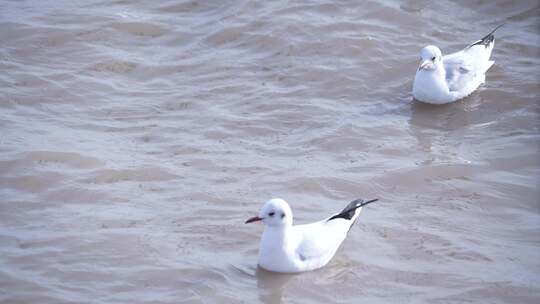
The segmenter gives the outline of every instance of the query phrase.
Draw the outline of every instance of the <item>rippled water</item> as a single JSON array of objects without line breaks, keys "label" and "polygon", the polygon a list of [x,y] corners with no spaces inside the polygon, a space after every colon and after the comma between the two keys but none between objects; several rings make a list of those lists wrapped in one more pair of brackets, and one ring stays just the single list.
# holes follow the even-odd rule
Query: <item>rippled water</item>
[{"label": "rippled water", "polygon": [[[6,303],[227,303],[231,302],[340,303],[537,303],[540,299],[540,224],[539,177],[540,9],[537,1],[338,1],[3,1],[0,11],[0,301]],[[296,275],[277,275],[256,269],[257,246],[263,226],[242,224],[269,198],[279,196],[291,202],[297,224],[317,220],[340,209],[352,199],[378,197],[381,201],[366,208],[333,261],[322,270]],[[419,49],[427,44],[437,44],[445,52],[456,51],[506,22],[496,35],[495,61],[485,85],[467,99],[445,106],[426,106],[412,101],[411,90]]]}]

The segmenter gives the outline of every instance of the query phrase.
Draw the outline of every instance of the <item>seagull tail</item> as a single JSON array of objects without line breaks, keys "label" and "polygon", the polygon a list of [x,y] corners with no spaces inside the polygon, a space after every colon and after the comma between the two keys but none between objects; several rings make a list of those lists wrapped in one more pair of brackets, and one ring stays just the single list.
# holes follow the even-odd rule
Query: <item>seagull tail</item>
[{"label": "seagull tail", "polygon": [[379,199],[374,199],[366,201],[362,199],[357,199],[348,204],[341,212],[333,216],[326,221],[328,221],[339,218],[350,220],[354,218],[356,214],[356,210],[366,205],[374,202],[378,200]]},{"label": "seagull tail", "polygon": [[495,28],[488,34],[481,39],[473,43],[469,46],[469,48],[476,45],[484,45],[487,49],[493,43],[495,38],[494,35],[495,31],[504,25],[506,24],[504,23],[502,24],[501,24]]}]

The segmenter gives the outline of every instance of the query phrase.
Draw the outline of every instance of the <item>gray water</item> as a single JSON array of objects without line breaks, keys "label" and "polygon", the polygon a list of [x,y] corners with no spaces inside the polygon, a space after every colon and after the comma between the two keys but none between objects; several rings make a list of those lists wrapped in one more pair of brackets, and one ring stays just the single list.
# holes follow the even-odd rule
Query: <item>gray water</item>
[{"label": "gray water", "polygon": [[[540,84],[540,9],[538,1],[308,1],[33,1],[3,1],[0,6],[0,297],[1,303],[539,303],[540,299],[539,104]],[[243,225],[270,197],[284,197],[292,206],[297,224],[323,219],[357,197],[381,199],[366,208],[333,260],[321,270],[295,275],[278,275],[257,269],[256,260],[262,225]],[[421,47],[436,43],[444,53],[453,52],[478,39],[503,22],[507,24],[497,31],[493,66],[487,74],[485,85],[467,99],[444,106],[429,106],[412,101],[411,89]]]}]

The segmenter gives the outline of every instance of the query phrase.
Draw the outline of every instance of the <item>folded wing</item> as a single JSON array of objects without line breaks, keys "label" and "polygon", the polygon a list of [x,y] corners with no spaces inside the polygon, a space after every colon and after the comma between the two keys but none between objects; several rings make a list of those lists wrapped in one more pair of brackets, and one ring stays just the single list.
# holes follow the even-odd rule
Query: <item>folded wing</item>
[{"label": "folded wing", "polygon": [[443,57],[443,62],[446,73],[446,81],[451,92],[461,92],[468,93],[471,89],[473,90],[480,84],[484,82],[487,70],[492,66],[494,62],[489,60],[494,46],[494,32],[499,26],[486,36],[468,46],[464,49],[460,51]]}]

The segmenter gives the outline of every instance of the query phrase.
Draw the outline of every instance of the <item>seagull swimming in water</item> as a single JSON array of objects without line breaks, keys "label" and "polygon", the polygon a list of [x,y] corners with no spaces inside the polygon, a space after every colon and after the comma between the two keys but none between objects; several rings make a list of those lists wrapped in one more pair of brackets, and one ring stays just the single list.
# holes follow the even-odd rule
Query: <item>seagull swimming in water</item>
[{"label": "seagull swimming in water", "polygon": [[453,102],[469,95],[485,82],[485,73],[495,63],[490,58],[494,45],[494,32],[503,25],[500,25],[483,38],[471,44],[464,49],[458,52],[444,56],[438,47],[431,45],[425,47],[420,51],[421,61],[415,77],[413,87],[413,95],[416,100],[427,103],[434,104],[443,104]]},{"label": "seagull swimming in water", "polygon": [[331,260],[359,215],[363,206],[379,200],[375,199],[365,202],[361,199],[354,200],[344,208],[341,212],[321,221],[309,224],[293,226],[293,217],[291,209],[286,201],[278,198],[274,198],[265,203],[258,215],[247,220],[245,224],[257,221],[261,221],[266,225],[261,238],[258,263],[260,267],[272,272],[294,273],[313,270],[323,267]]}]

